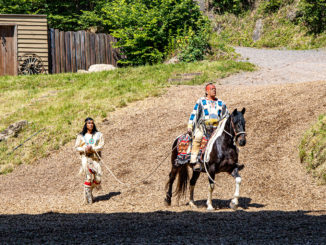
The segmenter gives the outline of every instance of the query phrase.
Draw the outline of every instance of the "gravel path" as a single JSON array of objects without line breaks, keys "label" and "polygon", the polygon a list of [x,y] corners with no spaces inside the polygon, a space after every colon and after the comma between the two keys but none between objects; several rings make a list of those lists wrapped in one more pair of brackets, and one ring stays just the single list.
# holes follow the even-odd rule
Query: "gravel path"
[{"label": "gravel path", "polygon": [[[299,160],[297,147],[303,132],[315,121],[319,114],[326,112],[326,81],[318,81],[302,83],[288,83],[291,79],[286,80],[287,74],[281,73],[282,63],[289,52],[248,49],[239,49],[243,54],[258,62],[262,52],[274,54],[275,66],[252,73],[241,73],[221,81],[218,87],[218,96],[225,101],[230,109],[246,107],[246,117],[247,145],[240,150],[240,162],[245,164],[245,168],[241,171],[242,179],[240,205],[238,212],[231,211],[228,206],[234,192],[234,179],[224,174],[217,175],[218,186],[213,193],[213,205],[219,209],[213,212],[206,212],[205,202],[207,195],[207,177],[203,175],[198,180],[195,191],[195,198],[198,209],[191,209],[187,203],[187,199],[177,200],[173,198],[171,207],[164,207],[165,186],[170,168],[170,160],[165,160],[160,168],[146,181],[130,188],[118,184],[104,168],[103,189],[95,193],[96,201],[92,206],[82,206],[82,178],[77,175],[80,163],[77,154],[72,150],[73,142],[39,162],[28,166],[21,165],[13,173],[0,177],[1,192],[0,219],[0,243],[20,244],[24,243],[35,244],[55,243],[64,244],[221,244],[326,244],[326,186],[319,186],[316,182],[306,171]],[[106,144],[103,153],[104,160],[123,182],[135,183],[145,176],[165,158],[174,138],[185,131],[189,114],[197,98],[203,95],[203,86],[172,86],[164,96],[151,98],[133,103],[126,107],[109,114],[108,123],[97,122],[97,126],[104,133]],[[272,84],[264,85],[266,81],[271,81],[272,73],[284,78],[281,84]],[[263,80],[255,79],[255,73],[267,69]],[[310,72],[312,78],[317,74]],[[240,81],[248,81],[240,85]]]},{"label": "gravel path", "polygon": [[235,49],[237,53],[241,54],[242,58],[239,59],[243,61],[248,61],[257,65],[260,69],[257,71],[250,73],[240,73],[222,80],[222,84],[230,84],[234,85],[238,84],[242,85],[257,84],[280,84],[285,83],[306,82],[322,80],[326,80],[326,51],[320,50],[278,50],[260,49],[237,47]]}]

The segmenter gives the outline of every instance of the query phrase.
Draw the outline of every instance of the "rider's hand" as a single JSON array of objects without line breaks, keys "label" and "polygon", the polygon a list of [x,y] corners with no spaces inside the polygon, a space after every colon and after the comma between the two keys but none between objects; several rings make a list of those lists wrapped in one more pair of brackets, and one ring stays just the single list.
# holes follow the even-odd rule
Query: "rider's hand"
[{"label": "rider's hand", "polygon": [[92,146],[88,145],[87,147],[86,145],[86,151],[85,149],[86,153],[92,153]]},{"label": "rider's hand", "polygon": [[192,136],[192,131],[193,130],[189,129],[188,128],[187,133],[189,136]]}]

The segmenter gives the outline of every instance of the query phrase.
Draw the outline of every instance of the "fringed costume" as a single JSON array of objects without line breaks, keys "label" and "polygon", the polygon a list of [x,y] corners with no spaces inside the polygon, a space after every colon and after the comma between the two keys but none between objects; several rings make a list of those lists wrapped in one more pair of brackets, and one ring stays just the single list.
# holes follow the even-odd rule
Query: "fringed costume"
[{"label": "fringed costume", "polygon": [[[101,151],[104,145],[104,140],[101,132],[97,132],[93,134],[86,133],[85,135],[79,134],[78,135],[76,140],[75,149],[80,153],[82,166],[81,167],[81,172],[85,174],[85,180],[84,184],[85,194],[85,202],[91,204],[93,201],[92,191],[94,187],[99,187],[101,183],[101,179],[102,173],[99,156],[101,156]],[[86,146],[92,146],[92,153],[86,153]]]}]

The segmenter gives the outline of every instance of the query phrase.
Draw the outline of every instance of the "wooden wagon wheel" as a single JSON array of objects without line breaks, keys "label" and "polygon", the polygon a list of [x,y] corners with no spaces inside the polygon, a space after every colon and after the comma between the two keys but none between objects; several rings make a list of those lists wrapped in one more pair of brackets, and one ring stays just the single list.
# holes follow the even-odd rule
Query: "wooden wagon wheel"
[{"label": "wooden wagon wheel", "polygon": [[34,54],[26,54],[22,56],[20,60],[21,66],[20,64],[19,74],[26,75],[39,74],[44,73],[45,70],[44,65],[42,59],[38,55]]}]

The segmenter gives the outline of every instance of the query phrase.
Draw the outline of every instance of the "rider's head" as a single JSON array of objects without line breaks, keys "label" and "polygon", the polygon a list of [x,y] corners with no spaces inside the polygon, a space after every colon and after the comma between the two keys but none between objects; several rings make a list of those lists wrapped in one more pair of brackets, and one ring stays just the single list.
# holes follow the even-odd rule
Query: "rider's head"
[{"label": "rider's head", "polygon": [[209,96],[210,97],[215,98],[216,94],[216,86],[212,83],[208,83],[205,87],[205,96]]},{"label": "rider's head", "polygon": [[91,131],[92,134],[95,134],[97,131],[97,129],[93,119],[89,117],[88,116],[85,120],[85,123],[82,131],[81,134],[84,135],[89,131],[87,130]]}]

